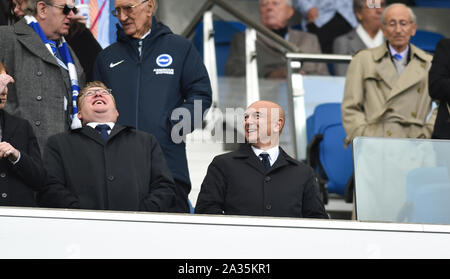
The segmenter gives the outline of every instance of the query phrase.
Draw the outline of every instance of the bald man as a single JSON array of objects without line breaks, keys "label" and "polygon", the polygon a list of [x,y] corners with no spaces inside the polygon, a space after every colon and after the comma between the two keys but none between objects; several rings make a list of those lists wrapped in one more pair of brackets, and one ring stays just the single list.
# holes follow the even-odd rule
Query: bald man
[{"label": "bald man", "polygon": [[249,106],[245,114],[244,126],[247,143],[237,151],[217,156],[213,160],[202,183],[195,210],[196,213],[213,214],[263,216],[310,218],[328,218],[319,194],[317,182],[312,169],[287,155],[279,145],[279,138],[285,122],[283,109],[277,104],[267,101],[258,101]]}]

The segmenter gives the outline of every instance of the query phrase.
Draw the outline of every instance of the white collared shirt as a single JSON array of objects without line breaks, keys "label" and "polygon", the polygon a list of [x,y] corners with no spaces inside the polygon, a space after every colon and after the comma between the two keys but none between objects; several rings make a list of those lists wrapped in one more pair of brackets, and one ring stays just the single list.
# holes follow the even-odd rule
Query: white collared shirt
[{"label": "white collared shirt", "polygon": [[409,43],[407,46],[405,50],[400,53],[397,52],[391,45],[392,44],[387,44],[389,45],[389,49],[392,57],[394,57],[395,54],[399,54],[402,58],[402,61],[404,57],[405,58],[409,50]]},{"label": "white collared shirt", "polygon": [[109,134],[110,134],[112,130],[115,125],[115,123],[113,122],[102,123],[98,122],[90,122],[85,125],[87,125],[93,128],[94,130],[96,126],[100,124],[105,124],[109,126],[110,128],[111,129],[107,131],[109,136]]},{"label": "white collared shirt", "polygon": [[374,48],[380,46],[384,41],[384,37],[381,29],[379,29],[375,37],[373,38],[368,34],[361,24],[359,24],[356,29],[356,31],[358,35],[366,46],[368,48]]},{"label": "white collared shirt", "polygon": [[261,160],[262,160],[262,158],[258,156],[262,153],[268,153],[269,155],[269,159],[271,167],[275,162],[277,159],[279,155],[279,146],[277,145],[267,150],[260,149],[253,146],[251,146],[252,149],[256,156]]}]

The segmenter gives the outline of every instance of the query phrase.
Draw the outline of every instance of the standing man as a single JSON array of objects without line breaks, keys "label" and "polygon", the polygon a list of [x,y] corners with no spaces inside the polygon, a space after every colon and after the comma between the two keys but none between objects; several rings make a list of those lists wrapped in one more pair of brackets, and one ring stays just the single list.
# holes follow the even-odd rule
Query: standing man
[{"label": "standing man", "polygon": [[[188,40],[172,33],[169,28],[156,20],[153,16],[155,9],[155,0],[116,0],[113,15],[118,17],[121,27],[118,26],[118,41],[102,51],[99,55],[94,67],[94,78],[102,81],[115,92],[118,109],[121,113],[118,123],[133,126],[140,130],[152,133],[160,143],[168,165],[177,186],[178,196],[184,209],[188,212],[189,208],[187,201],[191,186],[186,155],[185,142],[175,143],[171,137],[172,127],[181,119],[172,119],[171,115],[174,110],[179,108],[187,110],[191,116],[181,121],[189,121],[191,129],[181,131],[185,134],[191,132],[194,127],[194,101],[198,101],[201,106],[201,110],[195,113],[202,113],[210,107],[212,95],[210,81],[205,67],[199,54]],[[201,123],[195,123],[195,127],[201,126]]]},{"label": "standing man", "polygon": [[175,200],[174,183],[167,167],[161,150],[155,138],[148,133],[137,131],[134,128],[115,124],[119,114],[115,105],[115,101],[110,89],[100,82],[95,81],[90,83],[81,91],[77,101],[79,108],[78,116],[82,121],[84,127],[50,137],[44,153],[44,162],[48,173],[48,177],[45,188],[38,196],[39,205],[47,207],[76,208],[86,209],[107,210],[148,211],[174,211]]},{"label": "standing man", "polygon": [[195,213],[237,215],[313,218],[328,218],[319,194],[317,181],[311,168],[287,155],[279,145],[279,138],[285,121],[283,109],[277,104],[267,101],[256,101],[246,110],[244,123],[245,135],[248,144],[244,145],[237,151],[217,156],[213,160],[209,167],[205,178],[202,184],[195,210]]},{"label": "standing man", "polygon": [[[353,0],[353,8],[359,23],[357,27],[351,31],[343,35],[336,38],[333,44],[333,53],[338,54],[346,54],[353,55],[362,49],[377,47],[384,43],[384,37],[381,28],[381,15],[386,5],[384,0],[380,0],[376,5],[371,3],[366,0]],[[334,64],[335,75],[345,76],[348,68],[348,64],[342,63]]]},{"label": "standing man", "polygon": [[343,125],[347,134],[346,144],[351,143],[356,136],[365,136],[411,138],[430,138],[433,129],[435,114],[429,119],[427,118],[431,111],[432,101],[428,93],[428,72],[431,66],[432,56],[411,44],[410,39],[416,32],[416,18],[412,10],[403,4],[392,4],[385,9],[382,16],[382,30],[387,42],[376,48],[363,50],[355,55],[349,66],[346,78],[345,90],[342,105],[342,113]]},{"label": "standing man", "polygon": [[70,127],[76,128],[81,126],[81,122],[76,118],[77,110],[75,101],[80,88],[85,83],[85,75],[77,57],[67,44],[63,36],[68,34],[71,19],[77,11],[72,0],[29,0],[29,4],[26,10],[26,16],[12,26],[0,26],[0,60],[4,63],[10,74],[16,82],[10,87],[8,105],[4,108],[10,113],[27,119],[33,125],[40,147],[44,146],[49,136],[66,130]]}]

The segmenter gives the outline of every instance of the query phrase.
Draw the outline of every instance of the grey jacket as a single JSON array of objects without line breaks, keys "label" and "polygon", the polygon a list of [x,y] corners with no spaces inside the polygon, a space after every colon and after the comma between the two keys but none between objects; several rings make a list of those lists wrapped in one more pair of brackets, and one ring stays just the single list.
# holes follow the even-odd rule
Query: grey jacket
[{"label": "grey jacket", "polygon": [[[334,40],[333,47],[333,53],[338,54],[354,55],[357,52],[363,49],[366,49],[367,47],[357,33],[355,28],[353,30],[345,34],[338,37]],[[348,68],[348,64],[344,63],[338,63],[334,65],[334,69],[335,75],[340,76],[345,76]]]},{"label": "grey jacket", "polygon": [[[12,26],[0,26],[0,59],[5,65],[9,74],[14,78],[15,83],[9,87],[7,104],[4,109],[12,114],[27,119],[33,127],[37,137],[41,150],[45,145],[48,137],[54,134],[68,130],[70,122],[70,112],[72,112],[72,91],[68,71],[60,67],[35,31],[27,25],[24,18]],[[85,85],[85,74],[76,55],[69,47],[77,71],[80,88]]]}]

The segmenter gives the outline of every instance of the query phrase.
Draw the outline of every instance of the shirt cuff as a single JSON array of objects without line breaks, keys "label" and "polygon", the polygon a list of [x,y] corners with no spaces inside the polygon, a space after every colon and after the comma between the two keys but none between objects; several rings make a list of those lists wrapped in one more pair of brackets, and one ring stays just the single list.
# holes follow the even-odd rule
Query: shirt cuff
[{"label": "shirt cuff", "polygon": [[21,155],[20,151],[18,151],[19,153],[18,157],[15,161],[9,160],[13,165],[17,164],[19,161],[21,157]]}]

